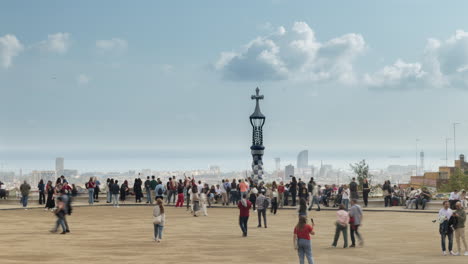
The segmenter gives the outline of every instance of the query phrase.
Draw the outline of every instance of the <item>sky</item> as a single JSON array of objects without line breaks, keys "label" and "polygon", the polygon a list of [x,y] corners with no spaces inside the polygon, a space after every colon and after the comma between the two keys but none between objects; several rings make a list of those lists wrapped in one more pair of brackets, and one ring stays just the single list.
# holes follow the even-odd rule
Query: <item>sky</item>
[{"label": "sky", "polygon": [[[320,160],[346,169],[349,162],[367,159],[374,168],[394,164],[415,164],[417,151],[425,151],[427,168],[445,165],[446,138],[453,138],[453,122],[460,123],[456,129],[456,154],[465,153],[468,147],[468,120],[465,116],[468,87],[468,1],[453,1],[450,5],[435,1],[137,1],[2,1],[0,12],[0,162],[3,168],[52,168],[55,157],[62,156],[69,162],[66,166],[82,169],[115,168],[191,169],[218,164],[222,169],[243,170],[250,166],[251,127],[247,117],[254,111],[254,103],[250,98],[257,86],[265,97],[260,106],[267,119],[264,127],[265,163],[267,171],[274,168],[273,159],[280,156],[283,165],[294,161],[300,150],[308,149],[311,162],[318,167]],[[448,146],[448,160],[454,160],[453,139]]]}]

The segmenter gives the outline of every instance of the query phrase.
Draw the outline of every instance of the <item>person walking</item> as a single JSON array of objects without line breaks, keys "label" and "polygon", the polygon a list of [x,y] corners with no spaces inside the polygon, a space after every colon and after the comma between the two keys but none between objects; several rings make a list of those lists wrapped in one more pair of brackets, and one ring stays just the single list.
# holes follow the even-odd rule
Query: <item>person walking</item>
[{"label": "person walking", "polygon": [[41,205],[45,203],[45,185],[43,179],[41,179],[38,184],[39,198],[39,205]]},{"label": "person walking", "polygon": [[199,216],[197,214],[200,209],[200,199],[197,186],[192,186],[191,191],[191,198],[193,205],[193,216],[195,217]]},{"label": "person walking", "polygon": [[65,225],[64,218],[66,213],[65,210],[65,204],[62,197],[58,197],[57,200],[57,208],[54,212],[55,216],[56,214],[57,220],[55,226],[50,232],[52,233],[56,233],[58,229],[59,226],[63,227],[62,228],[62,233],[59,234],[66,234],[66,231],[67,229]]},{"label": "person walking", "polygon": [[239,209],[239,225],[242,231],[243,235],[243,237],[246,237],[248,232],[248,221],[250,213],[250,209],[252,205],[252,203],[248,200],[247,199],[247,195],[248,194],[244,193],[237,205]]},{"label": "person walking", "polygon": [[313,196],[312,201],[308,210],[311,211],[313,207],[314,203],[317,204],[318,209],[317,207],[316,211],[320,211],[320,204],[321,194],[320,185],[314,184],[313,191]]},{"label": "person walking", "polygon": [[118,208],[119,206],[119,199],[120,187],[118,183],[118,180],[115,180],[115,182],[111,181],[112,185],[111,184],[110,190],[112,194],[112,198],[113,206],[114,207]]},{"label": "person walking", "polygon": [[89,181],[85,184],[85,186],[88,191],[88,196],[89,194],[88,201],[89,205],[93,205],[94,201],[94,197],[95,185],[96,187],[93,177],[90,177]]},{"label": "person walking", "polygon": [[465,237],[465,231],[466,213],[460,201],[458,201],[455,205],[456,210],[453,214],[452,217],[456,217],[457,219],[457,223],[455,229],[455,237],[458,250],[458,252],[454,254],[456,255],[461,255],[461,243],[462,241],[465,250],[464,255],[464,256],[468,256],[468,249]]},{"label": "person walking", "polygon": [[368,198],[370,191],[370,186],[367,178],[364,178],[362,187],[363,193],[364,208],[368,206]]},{"label": "person walking", "polygon": [[351,240],[352,243],[350,247],[356,247],[355,234],[358,238],[360,247],[361,246],[363,246],[363,240],[361,235],[358,231],[359,226],[360,226],[362,221],[363,215],[361,207],[357,204],[357,200],[352,198],[351,203],[351,207],[349,211],[350,232]]},{"label": "person walking", "polygon": [[262,216],[263,216],[264,228],[267,228],[267,226],[266,211],[268,207],[270,202],[268,198],[266,197],[265,196],[265,192],[263,191],[261,191],[256,199],[256,203],[258,216],[258,226],[256,227],[262,228],[261,221]]},{"label": "person walking", "polygon": [[276,188],[278,187],[274,186],[271,191],[270,193],[271,205],[271,209],[270,213],[276,215],[278,207],[278,192]]},{"label": "person walking", "polygon": [[157,199],[156,200],[156,205],[153,210],[153,215],[154,235],[154,240],[158,243],[160,243],[162,239],[163,230],[165,225],[165,211],[163,203],[163,199],[159,198]]},{"label": "person walking", "polygon": [[454,217],[452,217],[453,213],[453,211],[448,207],[450,206],[448,201],[444,201],[443,203],[443,207],[439,211],[439,232],[441,236],[441,241],[442,253],[445,257],[447,255],[446,248],[446,238],[448,238],[448,249],[450,253],[450,255],[454,255],[456,254],[452,251],[453,245],[453,221]]},{"label": "person walking", "polygon": [[26,182],[28,181],[24,180],[23,184],[20,185],[21,199],[21,203],[24,209],[27,210],[28,201],[29,195],[31,188],[31,186]]},{"label": "person walking", "polygon": [[299,260],[300,264],[304,264],[304,257],[306,258],[309,264],[313,264],[314,263],[313,259],[312,254],[311,240],[310,235],[315,235],[315,233],[312,225],[307,224],[307,218],[300,215],[298,223],[294,229],[294,234],[293,239],[294,243],[294,247],[298,252]]},{"label": "person walking", "polygon": [[336,225],[334,240],[333,239],[332,247],[336,247],[341,232],[342,233],[343,233],[344,244],[344,248],[348,247],[347,231],[349,220],[349,216],[348,212],[344,210],[345,208],[343,204],[339,204],[339,209],[336,214],[337,218],[335,225]]}]

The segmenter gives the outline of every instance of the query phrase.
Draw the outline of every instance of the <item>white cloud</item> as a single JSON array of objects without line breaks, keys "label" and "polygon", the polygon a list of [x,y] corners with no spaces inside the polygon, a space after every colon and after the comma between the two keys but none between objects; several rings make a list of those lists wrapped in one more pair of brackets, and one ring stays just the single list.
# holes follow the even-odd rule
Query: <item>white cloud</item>
[{"label": "white cloud", "polygon": [[169,64],[163,64],[161,67],[162,71],[165,73],[170,73],[174,71],[174,66]]},{"label": "white cloud", "polygon": [[17,38],[13,35],[8,34],[1,37],[0,38],[0,66],[4,67],[5,68],[9,68],[12,64],[13,57],[17,56],[23,49],[23,46]]},{"label": "white cloud", "polygon": [[48,39],[39,43],[42,49],[47,51],[56,53],[63,54],[67,52],[70,46],[70,34],[68,33],[63,33],[59,32],[54,34],[48,35]]},{"label": "white cloud", "polygon": [[432,38],[428,39],[423,55],[420,62],[410,63],[406,63],[401,60],[397,61],[394,65],[386,66],[381,70],[373,74],[366,74],[365,79],[366,83],[375,87],[384,87],[405,88],[409,87],[432,88],[449,87],[468,88],[468,32],[461,30],[457,30],[454,34],[444,41]]},{"label": "white cloud", "polygon": [[352,33],[335,38],[325,42],[317,41],[314,31],[304,22],[295,22],[290,31],[283,27],[279,27],[276,31],[266,36],[258,37],[250,42],[239,52],[223,52],[214,66],[216,70],[220,71],[224,78],[232,80],[273,80],[294,79],[316,81],[338,81],[349,84],[356,81],[353,64],[354,59],[363,52],[366,46],[364,39],[361,35]]},{"label": "white cloud", "polygon": [[368,74],[364,75],[364,80],[368,85],[378,87],[397,87],[404,88],[416,86],[416,89],[418,85],[422,85],[422,79],[428,74],[422,70],[422,65],[419,63],[407,63],[400,59],[399,59],[392,65],[386,66],[381,70],[372,75]]},{"label": "white cloud", "polygon": [[117,38],[113,38],[109,40],[97,40],[96,43],[96,47],[104,51],[122,51],[126,49],[128,45],[127,41],[123,39]]},{"label": "white cloud", "polygon": [[81,85],[87,85],[90,81],[91,80],[89,76],[85,74],[79,74],[77,77],[77,83]]}]

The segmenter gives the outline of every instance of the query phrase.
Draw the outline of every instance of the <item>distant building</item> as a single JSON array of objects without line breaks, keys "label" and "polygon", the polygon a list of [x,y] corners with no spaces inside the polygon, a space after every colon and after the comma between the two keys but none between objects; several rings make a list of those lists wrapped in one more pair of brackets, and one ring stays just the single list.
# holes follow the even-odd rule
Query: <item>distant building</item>
[{"label": "distant building", "polygon": [[304,169],[308,168],[308,152],[307,150],[303,150],[298,154],[297,161],[297,168],[300,169]]},{"label": "distant building", "polygon": [[411,178],[410,185],[413,187],[420,188],[424,186],[427,187],[431,187],[438,188],[447,183],[451,176],[455,173],[456,169],[460,169],[463,172],[468,171],[468,162],[466,162],[463,154],[461,154],[458,160],[455,161],[455,166],[453,167],[444,166],[440,166],[438,172],[425,172],[423,176],[412,176]]},{"label": "distant building", "polygon": [[277,172],[281,170],[280,159],[281,158],[275,158],[275,164],[276,170]]},{"label": "distant building", "polygon": [[57,157],[56,160],[55,168],[56,176],[59,177],[62,175],[63,175],[64,167],[64,158],[62,157]]},{"label": "distant building", "polygon": [[29,183],[32,187],[37,186],[37,185],[41,179],[46,183],[50,180],[51,181],[54,183],[55,183],[55,179],[56,171],[37,171],[35,170],[31,172],[31,176],[29,180]]},{"label": "distant building", "polygon": [[292,175],[294,176],[295,175],[294,172],[294,166],[290,164],[291,165],[287,165],[285,168],[285,176],[286,180],[285,178],[286,181],[288,177]]}]

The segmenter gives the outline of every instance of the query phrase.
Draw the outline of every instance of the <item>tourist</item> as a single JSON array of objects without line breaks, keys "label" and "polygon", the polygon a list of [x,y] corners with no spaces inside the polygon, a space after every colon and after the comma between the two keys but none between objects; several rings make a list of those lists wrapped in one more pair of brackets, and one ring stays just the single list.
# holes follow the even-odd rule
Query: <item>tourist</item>
[{"label": "tourist", "polygon": [[313,189],[315,184],[313,177],[311,177],[311,179],[309,181],[307,185],[308,195],[308,204],[309,206],[312,202],[313,198]]},{"label": "tourist", "polygon": [[112,179],[108,178],[106,180],[106,203],[111,203],[112,195],[111,189],[112,183],[111,185],[111,180]]},{"label": "tourist", "polygon": [[312,201],[308,210],[311,211],[313,207],[314,203],[316,203],[318,207],[317,210],[318,211],[320,211],[320,200],[321,196],[320,185],[314,184],[314,187],[312,192],[313,194]]},{"label": "tourist", "polygon": [[155,176],[153,174],[151,178],[152,179],[150,183],[150,188],[151,192],[150,197],[151,195],[150,203],[153,204],[153,200],[157,195],[155,191],[155,189],[158,184],[159,183],[155,180]]},{"label": "tourist", "polygon": [[111,181],[112,185],[111,185],[110,189],[112,196],[113,207],[119,207],[119,199],[120,187],[118,183],[118,180],[115,180],[115,182]]},{"label": "tourist", "polygon": [[90,177],[89,181],[85,184],[86,189],[88,190],[88,194],[89,196],[88,201],[89,205],[93,205],[94,201],[94,199],[95,183],[93,177]]},{"label": "tourist", "polygon": [[450,193],[449,199],[450,207],[453,210],[457,209],[455,208],[455,204],[460,200],[460,193],[459,195],[458,190],[455,189],[454,191]]},{"label": "tourist", "polygon": [[168,193],[166,199],[166,203],[169,204],[171,203],[171,199],[172,197],[172,202],[175,203],[175,199],[177,194],[177,189],[175,180],[174,180],[171,178],[169,178],[169,180],[167,183],[167,191]]},{"label": "tourist", "polygon": [[299,261],[302,264],[304,264],[304,257],[306,257],[309,264],[313,264],[314,262],[312,256],[312,252],[310,235],[315,235],[314,229],[312,225],[307,224],[307,218],[300,215],[298,223],[294,229],[294,234],[293,238],[294,244],[295,249],[298,251]]},{"label": "tourist", "polygon": [[418,193],[419,192],[412,187],[410,189],[410,192],[407,198],[406,203],[406,209],[413,209],[413,206],[416,205],[417,201],[417,197]]},{"label": "tourist", "polygon": [[71,196],[74,197],[76,197],[78,195],[78,191],[75,184],[72,184]]},{"label": "tourist", "polygon": [[[99,198],[100,186],[100,182],[95,176],[94,181],[95,179],[94,198],[94,202],[99,202]],[[66,182],[62,183],[65,184],[65,183]]]},{"label": "tourist", "polygon": [[239,184],[239,188],[241,197],[243,197],[247,195],[248,190],[248,186],[244,179],[241,179],[240,183]]},{"label": "tourist", "polygon": [[307,202],[305,198],[301,198],[299,202],[299,206],[298,207],[297,212],[300,218],[302,216],[307,217]]},{"label": "tourist", "polygon": [[187,207],[187,211],[189,210],[191,202],[191,192],[192,184],[190,180],[190,179],[189,177],[187,181],[186,179],[185,189],[187,200],[186,199]]},{"label": "tourist", "polygon": [[343,187],[342,194],[342,198],[341,205],[342,203],[345,207],[346,212],[348,210],[350,194],[350,190],[347,185],[344,185]]},{"label": "tourist", "polygon": [[445,257],[447,255],[446,248],[446,237],[448,238],[449,246],[448,244],[448,249],[451,255],[455,255],[456,254],[452,251],[453,245],[453,220],[452,216],[453,212],[452,211],[449,207],[449,202],[444,200],[443,204],[443,208],[439,210],[439,232],[441,236],[441,241],[442,253]]},{"label": "tourist", "polygon": [[177,201],[175,207],[183,207],[184,201],[184,186],[182,180],[180,179],[178,184],[177,187]]},{"label": "tourist", "polygon": [[[61,196],[64,206],[63,222],[65,227],[65,232],[69,233],[70,231],[67,220],[66,219],[66,214],[71,215],[72,212],[71,201],[69,194],[68,195],[67,190],[62,188],[61,194],[62,194]],[[68,186],[68,182],[67,184],[66,180],[64,184]]]},{"label": "tourist", "polygon": [[128,182],[126,179],[123,184],[120,187],[120,201],[123,203],[125,203],[126,198],[128,190],[129,190],[128,186]]},{"label": "tourist", "polygon": [[295,177],[291,175],[289,176],[292,177],[292,181],[290,183],[289,190],[289,194],[291,194],[292,200],[292,206],[294,207],[296,206],[297,190],[298,187],[296,177]]},{"label": "tourist", "polygon": [[461,255],[461,243],[462,241],[465,250],[464,255],[468,257],[468,249],[465,237],[465,231],[466,213],[463,207],[462,206],[460,201],[456,203],[456,210],[453,214],[452,217],[456,217],[457,218],[455,230],[455,237],[458,250],[458,252],[454,254],[457,255]]},{"label": "tourist", "polygon": [[54,192],[54,188],[52,185],[52,181],[48,181],[46,187],[45,186],[45,190],[47,193],[47,198],[45,208],[45,210],[51,210],[55,207]]},{"label": "tourist", "polygon": [[392,192],[391,188],[390,181],[386,180],[388,181],[385,181],[382,187],[383,195],[384,199],[385,207],[391,206],[391,196]]},{"label": "tourist", "polygon": [[254,186],[256,185],[251,185],[252,188],[250,190],[249,200],[250,200],[253,206],[252,207],[254,212],[258,211],[256,209],[256,203],[258,191],[256,187]]},{"label": "tourist", "polygon": [[61,228],[62,226],[62,233],[59,234],[66,234],[66,230],[67,230],[65,225],[64,218],[66,213],[65,210],[65,204],[62,197],[58,197],[57,200],[57,208],[54,212],[55,216],[56,214],[57,220],[54,229],[51,230],[52,233],[56,233],[60,224]]},{"label": "tourist", "polygon": [[284,204],[284,199],[285,187],[283,181],[281,181],[279,185],[277,190],[278,192],[278,199],[280,208],[283,208]]},{"label": "tourist", "polygon": [[363,195],[364,207],[367,207],[368,205],[368,198],[370,191],[370,186],[367,178],[364,178],[363,181],[362,189],[363,191]]},{"label": "tourist", "polygon": [[193,206],[192,210],[193,212],[193,216],[195,217],[199,216],[197,214],[200,209],[200,199],[197,186],[192,186],[191,191],[192,191],[191,194],[192,206]]},{"label": "tourist", "polygon": [[243,238],[247,236],[248,226],[248,221],[250,213],[249,211],[252,205],[252,203],[248,200],[247,199],[247,195],[245,192],[241,199],[242,200],[238,202],[239,214],[239,224],[243,234]]},{"label": "tourist", "polygon": [[288,183],[284,185],[284,193],[283,204],[284,206],[288,206],[289,202],[289,197],[290,191],[289,193],[290,184]]},{"label": "tourist", "polygon": [[258,216],[258,227],[262,227],[261,224],[261,219],[263,215],[264,228],[267,228],[266,211],[270,203],[269,198],[265,197],[265,193],[264,189],[260,189],[263,191],[261,191],[256,199],[256,203]]},{"label": "tourist", "polygon": [[41,205],[45,203],[45,185],[43,179],[41,179],[38,184],[39,198],[39,205]]},{"label": "tourist", "polygon": [[225,186],[225,182],[224,178],[221,182],[221,184],[219,186],[219,191],[221,196],[222,202],[222,204],[223,206],[228,205],[228,198],[227,198],[228,196],[227,191]]},{"label": "tourist", "polygon": [[4,183],[0,181],[0,199],[5,199],[7,198],[6,195],[7,197],[6,192],[6,187]]},{"label": "tourist", "polygon": [[418,209],[418,204],[421,204],[422,206],[422,210],[424,210],[426,206],[426,205],[430,200],[432,196],[428,190],[424,187],[419,195],[418,202],[416,204],[416,209]]},{"label": "tourist", "polygon": [[142,183],[141,179],[137,178],[134,181],[133,189],[135,196],[135,203],[141,203],[141,200],[143,196],[142,189]]},{"label": "tourist", "polygon": [[158,243],[160,243],[162,239],[162,235],[165,224],[165,211],[163,203],[163,201],[161,198],[157,198],[156,201],[156,205],[153,210],[153,215],[154,235],[154,240]]},{"label": "tourist", "polygon": [[166,190],[163,183],[162,185],[162,181],[158,178],[158,180],[155,189],[153,191],[155,194],[155,199],[159,199],[164,200],[164,194],[166,191]]},{"label": "tourist", "polygon": [[333,242],[332,247],[336,247],[337,245],[338,240],[340,236],[340,233],[343,233],[344,244],[344,248],[347,248],[348,246],[347,233],[347,229],[349,221],[349,214],[343,209],[345,209],[344,205],[340,204],[339,209],[336,214],[337,215],[337,219],[335,225],[336,225],[335,234]]},{"label": "tourist", "polygon": [[231,201],[233,205],[237,205],[237,203],[239,200],[239,194],[240,194],[238,190],[238,185],[235,178],[234,178],[231,183],[231,187],[230,191]]},{"label": "tourist", "polygon": [[466,196],[466,192],[467,191],[463,190],[462,189],[460,197],[460,201],[462,206],[462,208],[467,209],[468,207],[468,202]]},{"label": "tourist", "polygon": [[358,186],[356,182],[356,180],[353,176],[352,181],[349,186],[350,196],[351,199],[359,199],[358,190]]},{"label": "tourist", "polygon": [[276,215],[278,207],[278,194],[277,187],[275,186],[273,186],[271,192],[270,191],[271,207],[271,213],[275,215]]},{"label": "tourist", "polygon": [[[207,209],[207,196],[204,190],[204,188],[200,180],[200,184],[197,187],[198,189],[199,196],[199,200],[200,208],[203,212],[204,217],[205,216],[208,216]],[[198,187],[202,187],[200,188],[198,188]]]},{"label": "tourist", "polygon": [[23,184],[20,185],[21,199],[21,203],[25,211],[28,204],[29,192],[30,194],[31,186],[26,182],[28,181],[24,180]]},{"label": "tourist", "polygon": [[151,203],[152,205],[152,199],[151,194],[152,196],[151,187],[151,183],[150,176],[147,176],[147,178],[145,182],[144,181],[144,185],[146,196],[146,203],[149,204]]},{"label": "tourist", "polygon": [[357,200],[352,198],[351,203],[351,207],[349,211],[349,212],[350,233],[352,245],[349,247],[354,247],[356,246],[355,235],[357,236],[359,241],[359,245],[362,246],[363,244],[363,240],[361,235],[358,230],[362,222],[363,215],[361,207],[357,204]]}]

